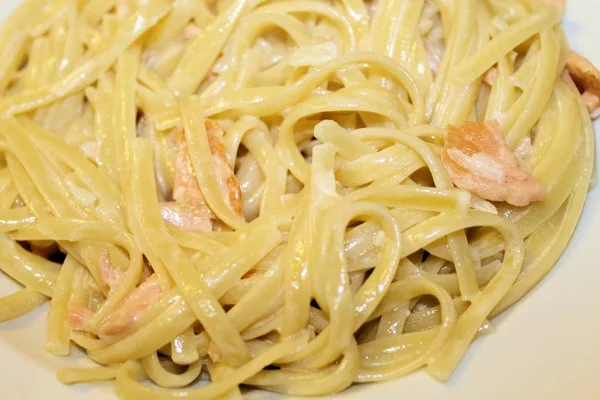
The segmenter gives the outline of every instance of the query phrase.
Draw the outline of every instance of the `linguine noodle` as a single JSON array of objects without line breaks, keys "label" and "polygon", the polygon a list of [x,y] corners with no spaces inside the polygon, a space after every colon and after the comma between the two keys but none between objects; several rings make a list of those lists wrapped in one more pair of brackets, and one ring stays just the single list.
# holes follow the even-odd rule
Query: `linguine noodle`
[{"label": "linguine noodle", "polygon": [[67,357],[76,343],[99,367],[61,370],[57,376],[64,384],[114,380],[120,399],[241,398],[240,385],[289,395],[312,396],[340,392],[355,383],[391,380],[423,368],[441,382],[450,377],[474,339],[491,331],[492,318],[516,303],[548,273],[566,247],[578,221],[593,174],[594,140],[590,114],[600,114],[600,73],[586,60],[570,50],[560,23],[564,2],[521,0],[25,0],[0,29],[0,270],[23,287],[0,301],[0,321],[16,318],[49,301],[46,351]]}]

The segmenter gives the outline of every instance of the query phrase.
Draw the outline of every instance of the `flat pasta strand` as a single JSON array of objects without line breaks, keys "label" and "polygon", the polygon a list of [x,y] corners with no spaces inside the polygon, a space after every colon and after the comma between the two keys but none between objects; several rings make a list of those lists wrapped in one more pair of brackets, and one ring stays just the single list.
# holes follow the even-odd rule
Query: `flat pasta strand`
[{"label": "flat pasta strand", "polygon": [[244,386],[292,396],[319,396],[343,391],[354,384],[396,379],[423,368],[436,380],[448,381],[473,341],[492,331],[493,318],[516,303],[543,279],[566,248],[580,217],[594,172],[594,133],[589,111],[598,72],[589,64],[577,67],[560,24],[561,11],[537,1],[331,0],[298,1],[118,0],[25,0],[0,29],[0,270],[19,287],[0,299],[0,323],[25,315],[50,301],[45,347],[53,355],[69,356],[74,342],[99,366],[61,369],[56,376],[64,384],[113,381],[120,399],[241,399]]}]

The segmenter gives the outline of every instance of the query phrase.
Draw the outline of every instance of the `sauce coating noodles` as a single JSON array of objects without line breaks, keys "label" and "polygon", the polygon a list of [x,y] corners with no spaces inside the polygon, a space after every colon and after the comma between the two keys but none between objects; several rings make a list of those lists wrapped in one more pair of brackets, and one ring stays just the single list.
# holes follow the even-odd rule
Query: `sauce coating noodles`
[{"label": "sauce coating noodles", "polygon": [[448,380],[474,338],[490,332],[491,319],[518,301],[547,274],[568,244],[581,213],[593,173],[594,139],[590,115],[600,104],[596,69],[571,53],[560,23],[563,4],[532,0],[176,0],[25,0],[0,29],[0,269],[23,287],[0,301],[0,321],[16,318],[50,301],[46,349],[55,355],[68,356],[75,342],[99,367],[58,371],[60,381],[70,384],[115,379],[117,393],[122,399],[240,398],[240,385],[291,395],[310,396],[339,392],[356,383],[394,379],[424,367],[436,380]]}]

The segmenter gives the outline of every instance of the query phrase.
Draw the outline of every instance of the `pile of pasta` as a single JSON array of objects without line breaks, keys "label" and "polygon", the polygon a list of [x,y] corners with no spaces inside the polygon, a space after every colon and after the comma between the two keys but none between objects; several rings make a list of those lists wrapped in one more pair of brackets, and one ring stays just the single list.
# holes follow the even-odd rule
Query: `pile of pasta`
[{"label": "pile of pasta", "polygon": [[98,367],[59,370],[58,379],[67,384],[115,379],[118,394],[122,399],[239,398],[243,386],[292,395],[321,395],[341,391],[356,383],[390,380],[423,368],[437,380],[448,380],[474,339],[491,331],[491,319],[518,301],[547,274],[568,244],[580,216],[593,173],[594,142],[590,112],[597,115],[600,102],[600,75],[590,62],[570,50],[561,26],[562,6],[534,0],[24,0],[0,29],[0,270],[22,287],[0,301],[0,321],[12,319],[49,303],[46,350],[60,357],[83,350]]}]

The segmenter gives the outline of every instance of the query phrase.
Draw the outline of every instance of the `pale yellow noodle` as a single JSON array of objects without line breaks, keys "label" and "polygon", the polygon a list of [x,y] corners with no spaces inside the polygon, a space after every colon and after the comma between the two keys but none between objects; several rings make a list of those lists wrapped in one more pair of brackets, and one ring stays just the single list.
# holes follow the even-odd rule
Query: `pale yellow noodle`
[{"label": "pale yellow noodle", "polygon": [[[595,164],[593,127],[579,91],[563,72],[570,52],[556,10],[532,0],[323,0],[301,1],[247,0],[216,1],[200,0],[25,0],[0,30],[0,270],[20,287],[0,300],[0,322],[18,318],[50,300],[45,348],[54,355],[68,356],[74,342],[100,367],[62,369],[57,376],[65,384],[114,380],[121,399],[240,399],[245,386],[299,397],[337,393],[356,383],[396,379],[423,367],[433,378],[444,381],[451,376],[473,340],[492,331],[492,318],[514,304],[542,280],[566,248],[581,214]],[[448,124],[496,120],[511,150],[531,144],[520,165],[547,188],[547,199],[519,208],[503,202],[487,203],[455,185],[441,157]],[[124,325],[109,331],[101,329],[120,317]]]}]

